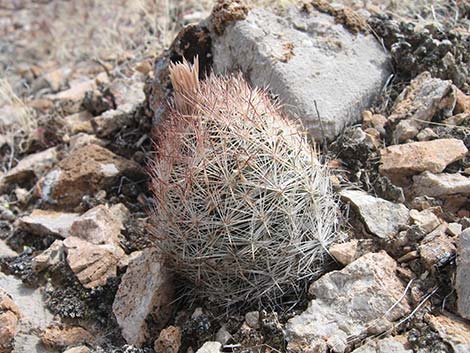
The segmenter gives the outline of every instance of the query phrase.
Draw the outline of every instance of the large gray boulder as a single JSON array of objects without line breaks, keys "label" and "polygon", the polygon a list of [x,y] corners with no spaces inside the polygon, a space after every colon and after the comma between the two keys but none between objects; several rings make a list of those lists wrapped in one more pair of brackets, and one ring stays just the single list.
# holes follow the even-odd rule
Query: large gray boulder
[{"label": "large gray boulder", "polygon": [[[266,10],[256,9],[250,11],[246,18],[227,26],[222,35],[214,35],[213,48],[214,70],[219,73],[241,70],[255,86],[262,87],[269,86],[270,91],[278,96],[290,115],[298,116],[315,139],[320,139],[324,136],[330,140],[339,134],[347,126],[360,121],[362,111],[370,105],[372,100],[380,91],[389,74],[388,56],[372,35],[366,35],[362,33],[353,34],[341,24],[337,24],[334,17],[314,10],[309,13],[292,8],[281,17]],[[315,107],[315,100],[321,117],[321,125]]]}]

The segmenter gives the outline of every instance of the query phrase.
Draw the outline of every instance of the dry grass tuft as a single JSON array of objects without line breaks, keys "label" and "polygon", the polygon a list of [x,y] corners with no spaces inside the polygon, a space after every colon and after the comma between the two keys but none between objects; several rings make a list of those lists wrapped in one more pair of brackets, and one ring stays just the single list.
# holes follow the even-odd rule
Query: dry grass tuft
[{"label": "dry grass tuft", "polygon": [[[35,110],[29,107],[16,95],[8,81],[5,79],[0,79],[0,133],[4,138],[3,143],[7,143],[10,147],[12,157],[14,154],[16,149],[21,153],[25,152],[29,147],[35,131],[38,128]],[[8,167],[11,167],[11,159]]]}]

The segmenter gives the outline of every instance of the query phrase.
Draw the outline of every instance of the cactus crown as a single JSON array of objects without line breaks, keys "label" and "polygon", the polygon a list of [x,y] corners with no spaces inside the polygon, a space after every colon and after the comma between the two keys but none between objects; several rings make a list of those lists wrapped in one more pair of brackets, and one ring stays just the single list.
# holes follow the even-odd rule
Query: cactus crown
[{"label": "cactus crown", "polygon": [[202,82],[197,81],[197,63],[193,66],[186,63],[172,65],[171,76],[175,92],[175,103],[168,118],[156,130],[156,158],[150,166],[154,199],[153,219],[156,241],[174,270],[188,280],[197,294],[218,304],[226,305],[247,301],[268,304],[281,302],[286,294],[302,292],[306,282],[323,272],[329,244],[337,237],[337,203],[331,187],[327,169],[318,162],[316,153],[296,124],[282,116],[278,105],[272,103],[264,91],[251,88],[241,75],[223,77],[212,75]]}]

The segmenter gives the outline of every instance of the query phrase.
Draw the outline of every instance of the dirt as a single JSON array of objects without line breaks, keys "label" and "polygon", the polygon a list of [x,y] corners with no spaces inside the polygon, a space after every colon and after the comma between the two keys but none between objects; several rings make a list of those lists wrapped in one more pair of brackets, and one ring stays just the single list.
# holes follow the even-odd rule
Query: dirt
[{"label": "dirt", "polygon": [[226,27],[233,22],[245,19],[248,13],[249,8],[244,1],[234,0],[218,0],[217,4],[213,8],[210,20],[215,28],[215,32],[219,35],[223,33]]}]

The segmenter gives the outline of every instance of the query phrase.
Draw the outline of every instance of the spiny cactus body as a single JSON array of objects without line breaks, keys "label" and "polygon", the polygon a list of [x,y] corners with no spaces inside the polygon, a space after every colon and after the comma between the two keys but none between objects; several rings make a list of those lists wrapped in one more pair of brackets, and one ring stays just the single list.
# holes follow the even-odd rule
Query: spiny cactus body
[{"label": "spiny cactus body", "polygon": [[323,272],[328,246],[337,236],[337,205],[331,187],[327,170],[318,162],[316,153],[298,127],[281,114],[280,107],[272,103],[264,91],[251,88],[241,76],[220,77],[213,75],[202,82],[197,81],[197,68],[184,63],[172,67],[171,76],[175,92],[175,101],[168,120],[162,123],[156,131],[156,156],[151,166],[152,186],[154,197],[153,222],[157,245],[160,246],[172,269],[189,281],[197,294],[218,304],[233,304],[242,301],[270,303],[278,303],[284,295],[300,291],[306,282]]}]

